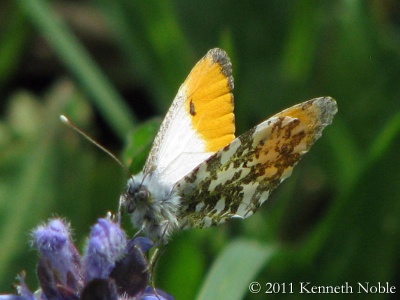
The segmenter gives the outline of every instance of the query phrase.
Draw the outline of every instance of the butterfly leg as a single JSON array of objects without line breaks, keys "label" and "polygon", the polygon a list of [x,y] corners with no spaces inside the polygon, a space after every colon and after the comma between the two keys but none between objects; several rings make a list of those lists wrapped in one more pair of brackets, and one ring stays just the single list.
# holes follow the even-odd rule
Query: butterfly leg
[{"label": "butterfly leg", "polygon": [[167,222],[164,228],[160,238],[157,243],[157,245],[154,251],[151,256],[148,268],[150,274],[150,278],[149,280],[156,296],[159,298],[155,286],[155,275],[154,277],[156,265],[157,264],[159,259],[165,251],[167,243],[164,241],[166,235],[165,235],[168,229],[169,223],[170,222]]},{"label": "butterfly leg", "polygon": [[143,233],[145,229],[145,225],[143,224],[141,228],[140,227],[140,231],[139,229],[134,235],[133,238],[135,238],[139,236]]},{"label": "butterfly leg", "polygon": [[121,196],[120,196],[119,200],[117,216],[117,224],[120,225],[121,225],[123,210],[124,206],[125,198]]},{"label": "butterfly leg", "polygon": [[157,292],[155,285],[155,275],[154,277],[155,272],[155,268],[158,261],[164,252],[166,248],[166,245],[160,244],[156,247],[156,248],[151,256],[148,268],[149,268],[150,278],[149,280],[151,284],[151,286],[157,298],[159,298]]}]

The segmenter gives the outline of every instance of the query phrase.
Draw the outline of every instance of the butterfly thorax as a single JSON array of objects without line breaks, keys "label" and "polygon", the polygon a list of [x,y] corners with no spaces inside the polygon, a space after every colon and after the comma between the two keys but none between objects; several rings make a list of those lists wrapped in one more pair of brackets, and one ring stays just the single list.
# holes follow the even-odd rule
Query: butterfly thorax
[{"label": "butterfly thorax", "polygon": [[122,209],[128,213],[134,226],[142,231],[143,234],[155,240],[160,240],[164,243],[166,243],[170,234],[178,228],[177,214],[180,202],[180,197],[169,187],[162,184],[157,175],[153,173],[145,176],[142,172],[128,179],[125,191],[121,196],[121,203]]}]

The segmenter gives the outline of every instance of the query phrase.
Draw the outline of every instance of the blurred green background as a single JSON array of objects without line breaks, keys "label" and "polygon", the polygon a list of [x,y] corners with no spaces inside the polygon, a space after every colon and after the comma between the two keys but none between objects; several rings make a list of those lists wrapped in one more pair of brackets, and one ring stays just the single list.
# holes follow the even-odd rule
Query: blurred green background
[{"label": "blurred green background", "polygon": [[[395,0],[283,1],[162,1],[106,0],[78,1],[8,0],[0,2],[0,292],[11,293],[16,274],[26,269],[28,283],[32,290],[38,288],[35,273],[36,252],[29,246],[29,231],[52,216],[59,216],[71,221],[76,242],[82,249],[91,225],[108,211],[116,211],[119,194],[125,185],[125,174],[109,157],[59,122],[58,116],[63,113],[128,164],[133,160],[132,171],[139,170],[147,153],[159,121],[155,118],[165,114],[179,86],[196,62],[211,48],[218,46],[227,51],[233,63],[237,133],[242,133],[272,114],[297,103],[316,97],[330,95],[338,101],[339,112],[321,138],[295,169],[293,175],[279,187],[257,214],[246,220],[235,220],[214,228],[176,233],[158,265],[156,285],[179,299],[207,298],[248,299],[308,297],[298,293],[299,282],[310,282],[314,285],[333,285],[388,282],[400,289],[400,2]],[[264,294],[267,282],[293,283],[294,294]],[[262,283],[263,293],[251,295],[247,287],[252,280]],[[364,294],[362,299],[394,299],[396,295],[380,294]],[[123,226],[132,233],[127,221]],[[218,264],[209,272],[216,259]]]}]

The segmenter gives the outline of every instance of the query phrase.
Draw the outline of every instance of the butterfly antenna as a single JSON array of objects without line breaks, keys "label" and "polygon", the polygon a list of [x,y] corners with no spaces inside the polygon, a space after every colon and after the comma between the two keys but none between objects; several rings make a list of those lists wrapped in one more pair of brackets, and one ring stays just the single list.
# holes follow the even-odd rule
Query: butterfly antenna
[{"label": "butterfly antenna", "polygon": [[147,175],[146,173],[145,173],[140,184],[140,188],[142,186],[145,179]]},{"label": "butterfly antenna", "polygon": [[100,149],[112,158],[124,171],[127,175],[128,179],[131,175],[129,171],[121,162],[117,157],[104,147],[97,142],[95,140],[82,130],[73,123],[64,115],[60,115],[60,119],[63,123],[71,128],[88,140],[90,142]]}]

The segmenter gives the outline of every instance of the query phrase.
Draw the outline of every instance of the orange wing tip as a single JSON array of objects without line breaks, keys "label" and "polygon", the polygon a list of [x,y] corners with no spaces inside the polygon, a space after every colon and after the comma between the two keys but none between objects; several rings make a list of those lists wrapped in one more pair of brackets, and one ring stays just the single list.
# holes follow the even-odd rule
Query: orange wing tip
[{"label": "orange wing tip", "polygon": [[284,110],[274,116],[279,117],[289,117],[298,119],[304,124],[306,124],[312,128],[320,127],[324,127],[331,124],[334,116],[338,111],[336,102],[333,98],[329,97],[321,97],[306,101]]},{"label": "orange wing tip", "polygon": [[234,80],[232,74],[232,66],[229,58],[226,52],[219,48],[215,48],[208,51],[206,55],[195,65],[184,84],[184,93],[185,108],[190,120],[194,131],[203,143],[205,152],[215,152],[219,150],[230,143],[234,138],[235,129],[233,108],[234,107],[232,90],[234,86]]},{"label": "orange wing tip", "polygon": [[[282,140],[289,141],[293,144],[291,148],[296,149],[296,152],[307,152],[315,141],[321,137],[324,128],[332,123],[333,118],[337,111],[337,105],[335,100],[330,97],[320,97],[300,103],[281,112],[259,125],[260,130],[271,120],[278,118],[280,121],[274,125],[277,129],[275,133],[274,140]],[[281,131],[284,126],[288,131],[283,136]]]}]

